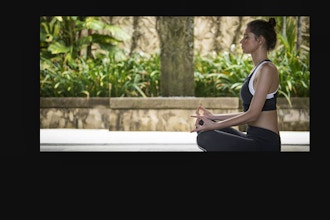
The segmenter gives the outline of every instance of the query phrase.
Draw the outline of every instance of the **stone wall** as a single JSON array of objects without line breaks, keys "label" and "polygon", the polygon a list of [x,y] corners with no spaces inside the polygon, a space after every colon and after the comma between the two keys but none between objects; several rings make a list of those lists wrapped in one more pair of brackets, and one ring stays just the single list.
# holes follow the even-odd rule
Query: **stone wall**
[{"label": "stone wall", "polygon": [[[40,98],[40,128],[66,128],[89,129],[108,129],[114,131],[190,131],[194,126],[194,120],[190,115],[194,114],[197,106],[201,104],[216,113],[225,113],[241,111],[241,104],[239,98],[224,97],[216,98],[183,97],[131,98],[126,97],[124,98]],[[290,106],[285,98],[278,98],[278,107],[280,130],[287,131],[310,131],[310,111],[309,98],[291,98],[292,106]],[[242,131],[244,128],[239,127]]]}]

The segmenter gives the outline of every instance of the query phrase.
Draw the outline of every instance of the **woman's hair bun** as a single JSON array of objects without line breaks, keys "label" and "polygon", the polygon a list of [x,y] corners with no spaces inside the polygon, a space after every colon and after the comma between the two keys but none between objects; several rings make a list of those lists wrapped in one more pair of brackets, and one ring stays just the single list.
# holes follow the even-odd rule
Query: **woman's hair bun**
[{"label": "woman's hair bun", "polygon": [[276,26],[276,22],[275,18],[269,18],[269,22],[268,20],[269,25],[271,25],[271,27],[275,27]]}]

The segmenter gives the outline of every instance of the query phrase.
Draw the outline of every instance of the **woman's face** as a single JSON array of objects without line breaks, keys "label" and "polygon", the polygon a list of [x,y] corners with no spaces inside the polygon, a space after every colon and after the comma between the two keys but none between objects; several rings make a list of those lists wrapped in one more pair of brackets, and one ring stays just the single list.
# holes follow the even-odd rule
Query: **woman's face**
[{"label": "woman's face", "polygon": [[248,29],[247,27],[244,33],[243,38],[240,42],[242,49],[243,53],[251,53],[256,50],[259,45],[258,46],[258,42],[255,36],[252,32],[249,31],[249,27]]}]

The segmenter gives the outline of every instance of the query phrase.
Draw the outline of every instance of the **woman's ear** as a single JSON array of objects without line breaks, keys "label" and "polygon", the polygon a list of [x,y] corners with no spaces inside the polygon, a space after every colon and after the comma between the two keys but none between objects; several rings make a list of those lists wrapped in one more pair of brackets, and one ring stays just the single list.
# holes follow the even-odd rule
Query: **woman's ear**
[{"label": "woman's ear", "polygon": [[257,40],[259,44],[260,45],[264,44],[265,40],[266,39],[262,36],[259,36]]}]

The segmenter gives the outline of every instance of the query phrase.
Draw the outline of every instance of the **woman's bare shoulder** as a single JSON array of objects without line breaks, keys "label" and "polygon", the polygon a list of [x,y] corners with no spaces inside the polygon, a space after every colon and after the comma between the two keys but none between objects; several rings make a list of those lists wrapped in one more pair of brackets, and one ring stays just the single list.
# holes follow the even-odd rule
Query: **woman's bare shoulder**
[{"label": "woman's bare shoulder", "polygon": [[276,66],[276,65],[271,62],[266,62],[268,63],[264,63],[261,67],[259,71],[260,72],[262,72],[264,76],[264,72],[266,75],[271,74],[271,75],[275,74],[277,75],[278,74],[278,70]]}]

